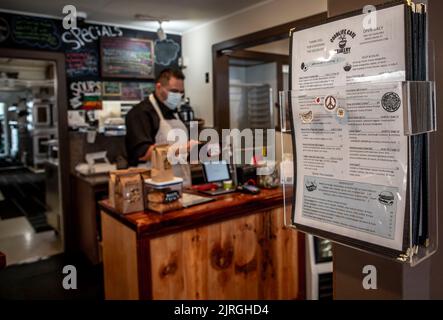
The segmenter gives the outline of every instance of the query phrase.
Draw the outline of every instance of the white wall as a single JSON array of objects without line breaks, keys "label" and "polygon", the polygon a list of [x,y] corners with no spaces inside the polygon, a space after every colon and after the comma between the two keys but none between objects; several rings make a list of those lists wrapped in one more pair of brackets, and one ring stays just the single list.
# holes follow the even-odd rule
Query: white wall
[{"label": "white wall", "polygon": [[[326,11],[327,7],[327,0],[273,0],[251,9],[199,27],[184,33],[182,39],[182,46],[184,61],[187,67],[184,71],[186,78],[185,85],[186,95],[190,97],[191,101],[191,105],[195,108],[196,116],[205,120],[207,126],[213,126],[213,99],[212,76],[212,45],[223,41],[288,22],[296,20],[322,12]],[[205,83],[205,74],[208,71],[210,75],[210,83]]]}]

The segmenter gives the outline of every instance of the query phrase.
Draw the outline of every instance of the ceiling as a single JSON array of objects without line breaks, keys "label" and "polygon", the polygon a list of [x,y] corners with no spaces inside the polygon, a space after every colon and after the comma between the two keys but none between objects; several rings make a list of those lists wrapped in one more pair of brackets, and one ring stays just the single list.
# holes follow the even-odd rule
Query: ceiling
[{"label": "ceiling", "polygon": [[167,18],[172,21],[163,23],[163,28],[166,32],[181,33],[205,23],[209,22],[259,4],[268,1],[258,0],[73,0],[69,1],[63,0],[2,0],[1,9],[20,11],[53,16],[62,17],[62,9],[64,5],[69,4],[74,5],[78,11],[82,11],[87,13],[87,21],[100,22],[150,30],[155,30],[159,27],[157,22],[149,22],[135,21],[134,14],[140,14]]}]

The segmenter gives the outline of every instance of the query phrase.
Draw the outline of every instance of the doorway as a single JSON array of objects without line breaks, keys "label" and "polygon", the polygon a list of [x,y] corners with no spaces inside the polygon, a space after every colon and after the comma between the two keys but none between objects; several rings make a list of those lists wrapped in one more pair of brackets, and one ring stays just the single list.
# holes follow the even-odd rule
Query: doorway
[{"label": "doorway", "polygon": [[65,246],[65,214],[63,173],[65,165],[61,160],[59,142],[64,135],[60,123],[60,112],[66,113],[65,104],[60,97],[60,87],[65,88],[65,82],[61,82],[58,70],[60,61],[40,52],[34,55],[32,51],[13,50],[1,49],[0,54],[0,251],[6,254],[8,266],[34,262],[64,252]]}]

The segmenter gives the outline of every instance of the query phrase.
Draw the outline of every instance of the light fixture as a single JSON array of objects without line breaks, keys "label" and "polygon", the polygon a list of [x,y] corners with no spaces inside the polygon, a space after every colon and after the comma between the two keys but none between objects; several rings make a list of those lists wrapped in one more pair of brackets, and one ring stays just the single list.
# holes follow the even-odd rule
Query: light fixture
[{"label": "light fixture", "polygon": [[169,22],[170,20],[166,17],[157,17],[149,15],[140,14],[136,14],[135,17],[136,20],[143,21],[156,21],[159,23],[159,27],[157,30],[157,35],[159,40],[162,41],[166,40],[167,36],[165,32],[162,27],[162,23],[165,22]]},{"label": "light fixture", "polygon": [[159,27],[157,31],[157,35],[159,40],[162,41],[166,40],[167,36],[162,27],[162,22],[161,20],[157,21],[159,22]]}]

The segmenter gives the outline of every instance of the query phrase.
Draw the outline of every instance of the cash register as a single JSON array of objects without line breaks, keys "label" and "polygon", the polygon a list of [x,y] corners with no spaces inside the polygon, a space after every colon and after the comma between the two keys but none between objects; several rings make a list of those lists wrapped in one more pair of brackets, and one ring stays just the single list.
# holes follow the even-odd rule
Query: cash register
[{"label": "cash register", "polygon": [[224,160],[220,161],[214,162],[206,162],[202,164],[203,172],[205,181],[209,184],[210,188],[208,190],[204,190],[200,189],[199,192],[213,196],[221,195],[235,192],[236,190],[233,186],[231,182],[231,188],[229,189],[223,188],[222,183],[227,181],[232,181],[228,163]]}]

